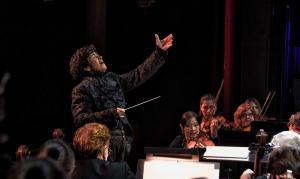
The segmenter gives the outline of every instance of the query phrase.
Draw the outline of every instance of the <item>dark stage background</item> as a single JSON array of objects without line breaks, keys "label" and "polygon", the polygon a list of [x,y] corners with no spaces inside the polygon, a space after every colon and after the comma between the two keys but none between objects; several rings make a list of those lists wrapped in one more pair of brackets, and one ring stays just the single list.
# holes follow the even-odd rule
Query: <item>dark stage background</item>
[{"label": "dark stage background", "polygon": [[[188,110],[199,111],[199,97],[206,93],[216,94],[224,75],[229,72],[224,69],[224,24],[226,0],[197,1],[159,0],[139,0],[131,1],[114,0],[110,1],[90,0],[86,1],[72,0],[63,0],[9,1],[1,1],[0,12],[0,41],[1,45],[0,62],[1,74],[8,70],[12,74],[4,94],[6,118],[0,122],[1,134],[8,134],[9,139],[1,148],[12,155],[20,144],[25,144],[32,148],[36,148],[51,136],[52,130],[58,127],[63,129],[70,141],[74,131],[73,121],[70,110],[71,90],[76,83],[69,74],[69,60],[72,54],[77,48],[90,43],[95,43],[110,70],[119,73],[127,72],[141,63],[155,48],[155,32],[162,38],[170,33],[174,34],[174,45],[170,50],[166,63],[154,77],[138,88],[125,94],[129,106],[160,95],[160,99],[128,111],[127,115],[136,132],[135,145],[130,163],[134,171],[136,159],[144,157],[143,146],[167,146],[179,132],[179,121],[182,114]],[[295,21],[300,18],[296,11],[299,6],[296,1],[282,2],[278,0],[250,0],[244,1],[232,0],[232,6],[229,10],[234,13],[232,19],[233,31],[232,45],[234,66],[231,77],[233,96],[226,98],[222,92],[219,102],[219,111],[224,112],[224,99],[229,99],[229,113],[225,113],[226,119],[232,119],[235,108],[248,97],[257,97],[262,104],[270,90],[276,90],[277,94],[267,114],[281,120],[286,120],[291,113],[299,109],[299,95],[295,89],[299,89],[299,56],[295,55],[299,44],[299,27]],[[286,48],[286,22],[290,22],[291,27],[290,34],[292,40],[288,42],[290,48]],[[287,17],[287,3],[291,14]],[[293,54],[287,57],[286,52]]]}]

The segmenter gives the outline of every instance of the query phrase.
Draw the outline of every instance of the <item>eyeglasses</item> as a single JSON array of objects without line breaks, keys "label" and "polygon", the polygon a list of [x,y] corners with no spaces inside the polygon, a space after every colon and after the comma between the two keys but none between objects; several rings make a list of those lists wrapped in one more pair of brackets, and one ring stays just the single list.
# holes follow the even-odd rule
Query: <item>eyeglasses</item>
[{"label": "eyeglasses", "polygon": [[241,118],[252,117],[255,115],[251,113],[242,113],[241,116]]}]

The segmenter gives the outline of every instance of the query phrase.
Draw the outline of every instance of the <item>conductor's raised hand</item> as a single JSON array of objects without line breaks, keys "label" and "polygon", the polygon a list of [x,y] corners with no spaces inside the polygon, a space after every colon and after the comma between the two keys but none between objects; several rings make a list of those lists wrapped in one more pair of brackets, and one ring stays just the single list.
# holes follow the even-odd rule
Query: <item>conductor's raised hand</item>
[{"label": "conductor's raised hand", "polygon": [[155,35],[156,41],[156,46],[165,51],[169,49],[172,45],[173,40],[173,36],[174,35],[170,34],[162,40],[161,41],[159,37],[156,33]]}]

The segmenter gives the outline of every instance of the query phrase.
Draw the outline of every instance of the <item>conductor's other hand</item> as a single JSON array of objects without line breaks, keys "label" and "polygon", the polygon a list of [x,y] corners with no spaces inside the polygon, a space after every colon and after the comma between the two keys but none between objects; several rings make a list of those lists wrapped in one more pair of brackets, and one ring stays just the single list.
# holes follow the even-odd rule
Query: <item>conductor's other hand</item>
[{"label": "conductor's other hand", "polygon": [[173,40],[173,36],[174,35],[170,34],[162,40],[161,41],[159,37],[156,33],[155,35],[156,41],[156,46],[165,51],[169,49],[172,45]]},{"label": "conductor's other hand", "polygon": [[120,119],[124,118],[125,114],[125,109],[121,108],[116,108],[116,111]]}]

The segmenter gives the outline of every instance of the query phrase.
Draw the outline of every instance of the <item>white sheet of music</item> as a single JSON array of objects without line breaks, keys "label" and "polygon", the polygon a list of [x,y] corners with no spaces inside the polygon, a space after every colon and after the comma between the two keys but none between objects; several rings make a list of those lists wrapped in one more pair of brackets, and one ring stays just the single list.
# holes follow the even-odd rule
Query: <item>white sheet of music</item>
[{"label": "white sheet of music", "polygon": [[218,159],[231,160],[229,159],[235,160],[239,159],[241,160],[245,160],[245,162],[248,158],[249,152],[248,147],[239,147],[221,146],[207,146],[206,148],[206,152],[205,152],[203,157],[206,159]]},{"label": "white sheet of music", "polygon": [[195,162],[183,161],[177,160],[179,161],[165,160],[152,160],[148,161],[144,161],[144,168],[143,179],[218,179],[219,177],[220,164],[216,162]]}]

